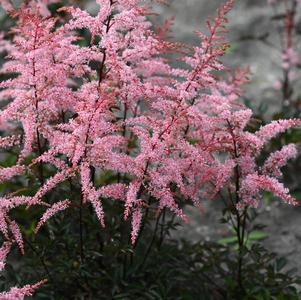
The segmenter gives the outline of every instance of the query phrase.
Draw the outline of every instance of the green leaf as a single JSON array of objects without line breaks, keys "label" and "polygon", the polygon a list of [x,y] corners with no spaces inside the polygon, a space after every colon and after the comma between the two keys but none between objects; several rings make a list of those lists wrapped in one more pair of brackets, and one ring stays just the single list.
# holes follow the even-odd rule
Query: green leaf
[{"label": "green leaf", "polygon": [[237,243],[237,241],[238,241],[236,236],[229,236],[231,237],[224,238],[219,240],[218,243],[223,245],[227,245]]},{"label": "green leaf", "polygon": [[276,260],[276,268],[277,272],[278,272],[283,269],[283,268],[287,263],[287,262],[286,258],[282,257]]},{"label": "green leaf", "polygon": [[266,239],[268,236],[268,234],[262,231],[254,231],[250,233],[248,237],[249,239],[249,240],[253,241],[257,241]]}]

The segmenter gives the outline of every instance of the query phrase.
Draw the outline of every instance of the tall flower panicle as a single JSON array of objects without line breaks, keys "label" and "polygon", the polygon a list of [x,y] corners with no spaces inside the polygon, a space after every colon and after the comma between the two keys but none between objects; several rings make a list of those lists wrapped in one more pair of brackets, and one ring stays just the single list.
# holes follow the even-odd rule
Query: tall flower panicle
[{"label": "tall flower panicle", "polygon": [[284,185],[272,177],[261,175],[256,174],[258,173],[254,173],[250,174],[243,180],[240,192],[242,197],[242,201],[238,203],[238,207],[242,207],[246,205],[249,205],[253,207],[257,207],[260,196],[260,191],[267,191],[272,192],[276,196],[283,200],[285,202],[292,205],[297,205],[298,203],[294,198],[289,195],[289,190],[283,186]]},{"label": "tall flower panicle", "polygon": [[24,246],[23,239],[19,225],[13,220],[9,220],[9,226],[12,233],[13,237],[19,248],[22,254],[24,254]]},{"label": "tall flower panicle", "polygon": [[286,146],[285,146],[280,150],[273,153],[272,153],[266,161],[263,167],[263,173],[266,174],[270,174],[273,176],[277,177],[281,176],[281,173],[280,168],[286,165],[286,164],[288,160],[296,157],[297,155],[297,150],[295,145],[294,144],[290,144]]},{"label": "tall flower panicle", "polygon": [[262,127],[256,132],[256,136],[262,140],[263,142],[267,142],[278,135],[278,134],[282,133],[295,126],[300,126],[300,120],[298,119],[292,119],[288,120],[281,120],[273,121],[269,124],[266,125]]},{"label": "tall flower panicle", "polygon": [[48,208],[41,218],[38,224],[35,229],[35,233],[37,233],[41,226],[49,219],[58,212],[63,210],[67,209],[70,204],[70,202],[69,200],[66,200],[62,201],[55,203],[52,207]]},{"label": "tall flower panicle", "polygon": [[277,14],[282,16],[277,23],[277,29],[275,30],[279,35],[280,43],[278,47],[282,55],[282,61],[280,66],[282,73],[278,80],[274,84],[274,88],[282,94],[282,108],[291,108],[295,109],[295,105],[298,105],[298,97],[295,96],[295,90],[298,90],[300,78],[298,75],[298,67],[300,63],[300,52],[298,46],[298,17],[301,3],[300,0],[290,0],[284,1],[274,0],[268,2],[272,7],[272,11],[275,16],[270,19],[273,19]]},{"label": "tall flower panicle", "polygon": [[42,280],[33,285],[25,285],[24,287],[20,288],[14,287],[9,290],[11,291],[0,293],[0,299],[3,300],[22,300],[26,297],[32,296],[35,290],[40,286],[45,283],[45,280]]},{"label": "tall flower panicle", "polygon": [[0,271],[2,271],[4,269],[5,265],[5,261],[10,249],[11,245],[11,243],[9,242],[5,242],[0,249]]}]

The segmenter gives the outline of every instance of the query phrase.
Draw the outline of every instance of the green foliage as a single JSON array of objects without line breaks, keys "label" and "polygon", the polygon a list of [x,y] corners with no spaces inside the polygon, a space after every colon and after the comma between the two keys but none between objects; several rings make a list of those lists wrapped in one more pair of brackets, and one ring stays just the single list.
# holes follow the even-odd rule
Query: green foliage
[{"label": "green foliage", "polygon": [[[265,239],[268,237],[268,234],[263,231],[257,230],[256,230],[249,232],[245,237],[244,242],[244,246],[249,249],[254,243]],[[238,239],[236,234],[234,230],[231,230],[231,235],[227,237],[223,238],[218,241],[221,245],[226,245],[233,246],[234,250],[238,250]]]},{"label": "green foliage", "polygon": [[[266,236],[260,231],[253,231],[250,236],[254,242],[243,251],[243,291],[237,284],[237,251],[233,250],[232,243],[227,245],[211,242],[201,242],[193,244],[187,241],[177,241],[169,238],[170,230],[174,230],[178,227],[169,216],[161,217],[157,223],[152,213],[143,230],[143,234],[136,247],[132,247],[129,243],[130,224],[120,219],[118,211],[122,209],[119,203],[107,203],[106,211],[111,212],[107,218],[108,223],[106,228],[102,229],[91,211],[87,209],[81,211],[83,223],[83,246],[80,237],[80,212],[78,206],[55,216],[37,235],[33,234],[34,224],[24,224],[23,230],[25,238],[26,255],[21,259],[17,249],[11,253],[4,276],[1,280],[0,288],[5,289],[13,283],[33,282],[41,278],[47,278],[48,282],[39,289],[34,299],[62,300],[67,299],[120,299],[181,300],[258,299],[280,299],[291,300],[298,299],[296,287],[301,281],[294,274],[294,270],[287,270],[286,265],[287,261],[266,250],[256,242]],[[20,211],[19,217],[28,211]]]}]

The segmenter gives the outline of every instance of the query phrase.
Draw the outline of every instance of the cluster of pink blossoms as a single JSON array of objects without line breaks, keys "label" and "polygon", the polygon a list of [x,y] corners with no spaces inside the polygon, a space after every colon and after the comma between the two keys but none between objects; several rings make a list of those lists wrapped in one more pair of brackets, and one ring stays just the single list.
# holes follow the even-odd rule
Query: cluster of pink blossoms
[{"label": "cluster of pink blossoms", "polygon": [[[257,166],[257,158],[269,140],[293,126],[300,126],[300,121],[295,119],[275,121],[252,134],[245,129],[253,114],[238,101],[242,91],[240,86],[246,82],[247,72],[240,70],[226,79],[217,74],[225,69],[220,59],[228,46],[224,39],[226,15],[233,5],[232,0],[221,6],[216,17],[207,22],[208,34],[196,33],[200,39],[200,46],[179,49],[180,45],[163,39],[167,34],[168,25],[155,32],[148,18],[150,7],[137,0],[97,0],[99,10],[95,17],[73,5],[62,8],[56,17],[51,17],[46,5],[55,1],[27,1],[17,10],[9,0],[0,0],[2,5],[17,23],[9,35],[0,40],[0,50],[8,53],[8,59],[0,69],[0,73],[13,73],[18,76],[0,83],[0,101],[10,100],[0,112],[0,127],[5,134],[0,140],[0,146],[5,149],[19,149],[18,162],[13,166],[0,169],[0,182],[11,180],[15,176],[24,176],[40,167],[51,165],[55,167],[56,173],[45,181],[42,170],[38,176],[41,183],[40,188],[34,196],[20,196],[10,193],[0,198],[0,229],[6,241],[0,252],[2,267],[10,246],[14,241],[24,253],[22,235],[17,223],[10,216],[10,211],[19,206],[26,206],[33,210],[36,206],[45,206],[45,212],[37,225],[36,232],[50,217],[72,205],[75,199],[67,199],[49,204],[46,194],[57,188],[59,184],[71,178],[80,180],[83,203],[91,203],[101,224],[105,227],[105,213],[102,206],[103,201],[121,201],[124,205],[124,219],[132,217],[132,244],[136,241],[148,198],[156,199],[158,213],[166,207],[185,221],[186,217],[180,207],[180,202],[192,201],[196,206],[200,206],[203,199],[213,199],[225,188],[237,196],[237,207],[257,206],[263,191],[270,191],[287,203],[297,204],[278,179],[281,175],[280,168],[296,154],[295,145],[290,145],[271,155],[263,166]],[[112,171],[119,178],[115,183],[96,187],[93,174],[100,176]],[[170,51],[179,51],[183,55],[180,59],[186,68],[173,68],[166,56]],[[27,286],[22,289],[13,288],[10,295],[29,295],[36,286]],[[90,35],[89,45],[80,45],[79,29],[85,29]],[[23,299],[19,296],[10,298],[5,292],[2,299]]]}]

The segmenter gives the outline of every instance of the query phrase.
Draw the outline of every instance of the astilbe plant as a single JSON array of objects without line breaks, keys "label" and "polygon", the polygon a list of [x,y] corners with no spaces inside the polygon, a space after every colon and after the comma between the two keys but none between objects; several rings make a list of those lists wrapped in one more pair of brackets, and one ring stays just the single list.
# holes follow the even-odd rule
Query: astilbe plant
[{"label": "astilbe plant", "polygon": [[[300,80],[299,72],[300,64],[300,56],[298,44],[299,40],[298,33],[298,23],[299,13],[301,6],[301,2],[298,0],[288,0],[282,1],[272,0],[268,0],[268,4],[269,4],[273,13],[271,19],[276,23],[274,27],[278,34],[280,43],[276,44],[272,43],[271,45],[279,51],[281,55],[281,62],[280,67],[283,75],[275,82],[274,87],[281,92],[282,97],[282,110],[287,110],[291,114],[296,115],[300,105],[298,97],[299,97],[297,87]],[[293,111],[289,111],[292,109],[293,107]]]},{"label": "astilbe plant", "polygon": [[[7,53],[7,59],[1,68],[1,74],[13,74],[11,78],[1,83],[0,98],[4,104],[0,114],[1,129],[3,133],[0,144],[3,149],[18,151],[18,160],[13,166],[0,168],[0,182],[10,181],[17,176],[25,179],[30,174],[35,176],[39,182],[39,188],[34,195],[26,196],[19,191],[8,191],[0,198],[0,229],[5,240],[0,253],[2,269],[10,246],[15,242],[24,253],[22,234],[17,223],[12,219],[11,214],[17,206],[25,206],[32,211],[37,207],[45,207],[45,212],[38,222],[35,232],[55,214],[72,206],[82,209],[87,204],[92,204],[101,226],[105,226],[106,222],[102,202],[107,201],[117,201],[124,204],[124,219],[132,218],[131,242],[135,246],[142,232],[141,225],[146,217],[150,199],[156,199],[157,217],[167,208],[184,221],[188,221],[181,208],[182,204],[190,200],[199,208],[203,199],[214,199],[224,189],[228,192],[237,216],[237,231],[241,249],[244,241],[244,231],[239,227],[248,207],[257,207],[262,191],[270,191],[287,203],[294,205],[298,202],[289,195],[288,191],[278,179],[281,174],[280,168],[296,154],[295,145],[290,145],[271,155],[263,166],[257,166],[257,159],[267,143],[277,135],[301,123],[296,119],[275,121],[253,133],[245,130],[252,117],[252,111],[240,104],[241,85],[247,82],[247,71],[239,70],[232,75],[222,77],[220,73],[226,70],[220,59],[229,45],[224,41],[226,15],[233,5],[233,0],[221,5],[216,16],[207,22],[208,34],[196,32],[200,39],[200,46],[187,47],[163,39],[167,34],[164,30],[154,31],[148,16],[151,12],[150,7],[142,4],[137,0],[98,0],[99,12],[94,16],[72,4],[59,9],[55,17],[47,10],[47,4],[58,1],[27,1],[17,8],[10,1],[1,0],[2,7],[15,19],[16,24],[7,35],[2,35],[1,50]],[[81,199],[59,199],[55,202],[49,201],[47,194],[59,188],[62,182],[76,180],[81,186]],[[15,288],[0,296],[9,299],[19,299],[31,293],[40,283],[19,289]],[[178,51],[186,68],[173,68],[165,56],[172,51]],[[100,186],[95,185],[95,177],[105,175],[108,171],[116,175],[116,182]],[[81,43],[81,31],[90,34],[88,43]],[[51,177],[45,171],[50,164],[56,170]],[[238,272],[238,279],[242,285],[241,268]]]}]

